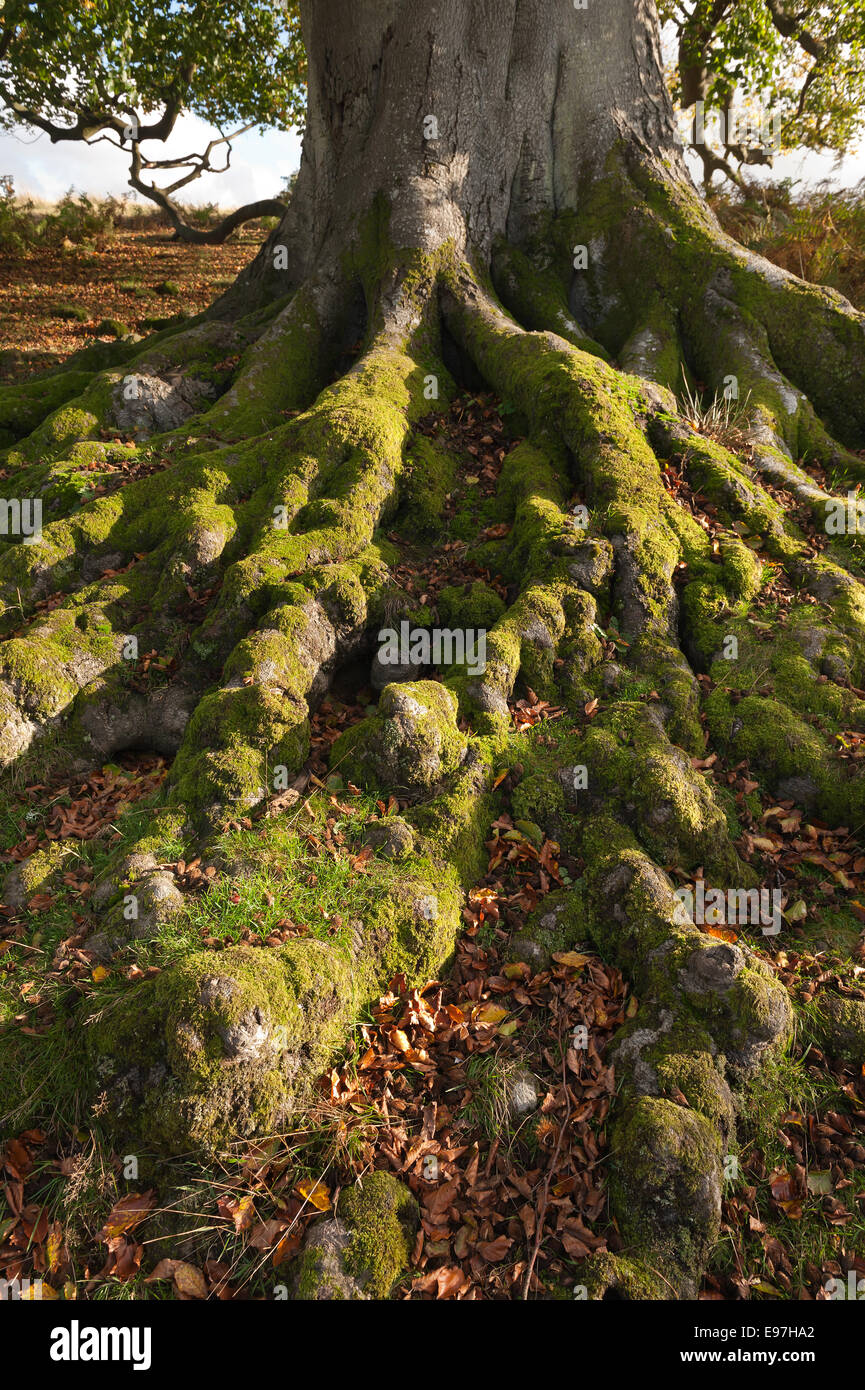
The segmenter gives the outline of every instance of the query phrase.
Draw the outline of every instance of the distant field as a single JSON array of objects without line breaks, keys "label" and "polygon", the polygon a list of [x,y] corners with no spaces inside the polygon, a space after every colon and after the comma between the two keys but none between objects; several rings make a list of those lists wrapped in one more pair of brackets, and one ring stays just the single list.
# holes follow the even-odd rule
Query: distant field
[{"label": "distant field", "polygon": [[778,265],[811,282],[833,286],[860,308],[865,304],[865,182],[853,189],[837,189],[826,183],[799,193],[788,179],[776,184],[751,184],[741,193],[715,193],[709,201],[725,230],[738,241]]},{"label": "distant field", "polygon": [[11,381],[58,363],[99,337],[112,338],[121,327],[143,335],[152,329],[154,319],[167,318],[182,311],[192,316],[207,306],[254,255],[266,232],[254,224],[237,232],[224,246],[197,246],[171,241],[166,230],[121,228],[93,248],[34,245],[23,251],[0,251],[0,380]]}]

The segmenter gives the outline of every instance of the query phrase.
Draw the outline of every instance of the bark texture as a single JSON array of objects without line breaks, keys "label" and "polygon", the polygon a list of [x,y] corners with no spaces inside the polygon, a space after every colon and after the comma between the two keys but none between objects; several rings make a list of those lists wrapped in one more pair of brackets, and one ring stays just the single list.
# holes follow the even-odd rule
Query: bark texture
[{"label": "bark texture", "polygon": [[[632,141],[683,176],[661,70],[656,16],[653,4],[592,5],[580,12],[567,0],[508,0],[500,5],[477,0],[434,0],[421,16],[399,0],[383,4],[337,0],[333,5],[302,4],[303,34],[309,60],[308,119],[296,196],[273,242],[291,248],[281,287],[290,290],[323,264],[342,263],[366,212],[383,196],[390,208],[389,235],[394,246],[436,252],[443,246],[488,258],[497,237],[521,241],[540,217],[577,207],[580,186],[595,175],[618,140]],[[275,286],[269,245],[251,271],[252,282]]]}]

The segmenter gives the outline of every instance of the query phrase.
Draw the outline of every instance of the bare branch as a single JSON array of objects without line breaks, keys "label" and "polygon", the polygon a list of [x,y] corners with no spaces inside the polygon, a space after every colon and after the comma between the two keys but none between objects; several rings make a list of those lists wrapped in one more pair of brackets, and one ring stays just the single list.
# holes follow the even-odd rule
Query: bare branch
[{"label": "bare branch", "polygon": [[203,173],[205,169],[197,169],[183,180],[178,181],[167,190],[160,189],[154,184],[147,184],[140,175],[145,166],[137,142],[133,147],[129,182],[131,187],[159,206],[168,216],[177,239],[200,245],[221,245],[236,228],[246,222],[265,216],[281,217],[285,212],[285,204],[275,199],[262,199],[237,209],[222,220],[216,227],[206,230],[193,227],[184,221],[179,209],[171,200],[170,193],[190,182]]}]

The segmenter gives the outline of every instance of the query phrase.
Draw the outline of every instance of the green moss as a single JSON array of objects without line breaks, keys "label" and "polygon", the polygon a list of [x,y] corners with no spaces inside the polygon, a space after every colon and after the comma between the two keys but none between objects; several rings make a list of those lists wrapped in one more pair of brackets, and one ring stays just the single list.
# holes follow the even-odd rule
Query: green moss
[{"label": "green moss", "polygon": [[174,764],[167,794],[171,804],[181,804],[213,827],[229,819],[232,808],[248,810],[264,798],[272,788],[273,767],[280,765],[296,771],[303,763],[310,745],[306,702],[289,698],[276,685],[239,687],[210,693],[197,705]]},{"label": "green moss", "polygon": [[378,713],[347,730],[334,744],[330,764],[361,785],[382,786],[390,790],[404,789],[413,793],[430,792],[445,778],[455,773],[465,756],[466,739],[456,725],[457,699],[452,692],[434,681],[419,681],[387,686],[382,694]]},{"label": "green moss", "polygon": [[691,768],[690,760],[668,739],[646,705],[621,703],[597,719],[586,735],[581,761],[587,768],[588,793],[594,804],[602,799],[606,806],[615,805],[623,822],[632,826],[638,839],[659,862],[691,867],[702,864],[720,881],[739,881],[746,872],[730,842],[725,814],[716,801],[711,784]]},{"label": "green moss", "polygon": [[560,782],[548,774],[530,774],[522,779],[512,793],[511,804],[514,819],[534,822],[549,831],[558,824],[565,813],[565,800],[564,791]]},{"label": "green moss", "polygon": [[462,924],[463,889],[453,869],[431,861],[411,860],[406,864],[404,876],[392,888],[388,897],[381,900],[367,916],[364,925],[365,956],[375,964],[379,981],[390,980],[395,974],[403,973],[409,981],[419,983],[436,977],[451,956]]},{"label": "green moss", "polygon": [[865,1004],[862,1000],[844,998],[838,995],[822,993],[817,996],[811,1017],[811,1026],[818,1039],[830,1054],[856,1066],[865,1067]]},{"label": "green moss", "polygon": [[9,451],[8,460],[16,467],[31,463],[67,458],[74,447],[83,440],[94,439],[103,423],[110,417],[112,383],[107,374],[103,376],[91,376],[83,391],[45,417],[35,430],[19,445]]},{"label": "green moss", "polygon": [[662,1282],[670,1280],[679,1288],[683,1277],[693,1279],[692,1271],[704,1268],[720,1226],[720,1189],[723,1158],[716,1129],[703,1115],[665,1100],[645,1097],[637,1101],[613,1127],[611,1139],[615,1162],[610,1181],[611,1195],[628,1257],[639,1259],[641,1255],[656,1268]]},{"label": "green moss", "polygon": [[[407,452],[405,470],[401,485],[401,509],[398,525],[406,524],[421,535],[432,535],[438,532],[447,496],[456,484],[457,459],[437,441],[416,433],[412,439]],[[437,405],[438,409],[446,408],[447,399]]]},{"label": "green moss", "polygon": [[484,631],[492,627],[505,611],[506,604],[497,593],[481,580],[461,586],[446,585],[437,594],[437,605],[442,622],[447,626]]},{"label": "green moss", "polygon": [[15,689],[21,704],[28,712],[43,720],[56,716],[70,705],[78,691],[78,686],[68,673],[66,666],[67,654],[60,645],[49,640],[37,645],[22,639],[15,639],[5,644],[0,659],[0,677]]},{"label": "green moss", "polygon": [[436,977],[451,954],[460,928],[463,890],[450,867],[410,855],[401,874],[369,902],[355,926],[355,948],[309,939],[269,950],[230,947],[220,952],[195,952],[103,1006],[86,1029],[89,1054],[119,1131],[144,1136],[149,1145],[172,1153],[199,1148],[213,1152],[234,1138],[272,1131],[301,1103],[364,1000],[374,997],[397,972],[417,984]]},{"label": "green moss", "polygon": [[6,877],[8,891],[10,873],[20,887],[20,891],[25,901],[57,883],[65,867],[71,867],[69,858],[74,858],[76,851],[76,844],[67,840],[57,840],[36,851],[9,871]]},{"label": "green moss", "polygon": [[781,1045],[788,1040],[792,1029],[792,1011],[787,993],[776,982],[769,967],[756,956],[751,956],[747,967],[740,972],[730,990],[719,997],[715,1006],[720,1023],[715,1029],[715,1037],[730,1059],[747,1070],[754,1070],[755,1058],[749,1055],[754,1047],[768,1044]]},{"label": "green moss", "polygon": [[773,359],[788,378],[807,389],[809,400],[829,426],[836,438],[855,447],[861,443],[865,426],[861,411],[851,407],[851,385],[861,361],[861,344],[855,315],[836,311],[841,297],[826,287],[806,284],[793,276],[781,289],[774,283],[741,267],[733,272],[734,286],[741,301],[751,306],[765,325]]},{"label": "green moss", "polygon": [[623,344],[619,354],[619,363],[623,370],[655,382],[673,391],[680,387],[682,379],[683,354],[680,346],[676,308],[661,297],[657,297],[648,304],[644,317]]},{"label": "green moss", "polygon": [[[273,789],[273,767],[281,765],[297,771],[308,753],[308,702],[324,654],[336,648],[339,633],[364,627],[370,620],[370,607],[380,605],[387,575],[378,547],[368,547],[355,561],[341,565],[322,566],[305,574],[303,586],[279,587],[280,602],[267,613],[266,626],[240,639],[225,664],[222,690],[210,692],[197,707],[172,772],[170,795],[200,812],[217,817],[234,801],[249,807]],[[217,651],[224,642],[224,614],[215,614]],[[206,624],[198,641],[209,641]]]},{"label": "green moss", "polygon": [[80,393],[90,381],[91,373],[84,371],[69,371],[61,375],[25,383],[0,387],[0,429],[8,432],[12,439],[20,439],[31,433],[46,416]]},{"label": "green moss", "polygon": [[88,310],[84,306],[68,303],[56,306],[53,316],[62,320],[75,321],[82,323],[87,322],[91,316]]},{"label": "green moss", "polygon": [[119,339],[128,335],[130,331],[129,326],[119,320],[113,318],[101,319],[95,326],[94,330],[95,336],[108,336]]},{"label": "green moss", "polygon": [[826,746],[816,731],[802,720],[784,703],[776,699],[749,695],[733,704],[727,690],[719,686],[710,693],[704,705],[711,737],[717,745],[725,746],[736,760],[747,758],[752,768],[766,775],[775,787],[784,778],[809,778],[820,793],[818,803],[823,814],[836,823],[843,818],[848,807],[850,790],[840,776],[838,764],[830,759]]},{"label": "green moss", "polygon": [[486,871],[485,841],[490,823],[495,817],[496,797],[487,790],[492,781],[491,772],[493,750],[485,743],[472,741],[465,762],[448,787],[410,812],[408,818],[420,837],[420,844],[429,857],[448,866],[465,888],[473,887]]},{"label": "green moss", "polygon": [[122,837],[122,843],[113,848],[107,863],[103,867],[103,872],[110,876],[115,866],[132,855],[153,855],[158,862],[170,862],[173,858],[181,856],[183,843],[182,835],[185,818],[183,810],[150,805],[143,813],[134,806],[116,820],[117,828]]},{"label": "green moss", "polygon": [[594,516],[603,533],[611,538],[626,535],[629,564],[629,605],[620,615],[628,627],[635,626],[644,634],[669,638],[673,612],[671,579],[685,541],[693,552],[707,544],[693,520],[685,515],[662,485],[658,462],[634,416],[647,406],[641,381],[618,373],[596,358],[574,349],[563,351],[544,334],[516,334],[508,321],[479,305],[463,303],[453,314],[452,328],[491,382],[524,413],[532,428],[548,432],[552,427],[571,451],[586,482]]},{"label": "green moss", "polygon": [[669,1285],[652,1264],[652,1256],[644,1260],[627,1255],[602,1252],[579,1264],[575,1271],[575,1278],[585,1290],[587,1299],[619,1298],[625,1301],[659,1301],[670,1297]]},{"label": "green moss", "polygon": [[396,1280],[407,1270],[413,1242],[412,1237],[418,1221],[417,1204],[408,1189],[393,1176],[382,1170],[367,1175],[360,1184],[343,1192],[340,1199],[339,1212],[348,1220],[352,1234],[345,1258],[346,1268],[363,1282],[364,1291],[373,1299],[387,1299]]},{"label": "green moss", "polygon": [[126,992],[101,1011],[86,1030],[88,1049],[100,1083],[112,1098],[112,1121],[124,1134],[139,1134],[147,1144],[173,1154],[195,1148],[214,1152],[237,1138],[272,1130],[286,1116],[328,1058],[358,1001],[348,962],[324,943],[306,940],[270,952],[240,947],[216,953],[197,952]]},{"label": "green moss", "polygon": [[348,1290],[353,1290],[353,1286],[340,1271],[335,1274],[330,1270],[321,1252],[315,1245],[301,1251],[297,1259],[293,1276],[294,1299],[298,1301],[345,1301]]},{"label": "green moss", "polygon": [[734,1132],[735,1120],[731,1092],[715,1058],[709,1050],[699,1050],[699,1031],[689,1020],[677,1029],[678,1036],[663,1035],[651,1053],[651,1063],[655,1068],[661,1093],[669,1096],[681,1090],[692,1109],[709,1119],[720,1135],[729,1143]]},{"label": "green moss", "polygon": [[342,1193],[336,1218],[326,1217],[312,1226],[305,1245],[294,1267],[293,1283],[294,1297],[299,1300],[329,1301],[387,1299],[395,1282],[407,1269],[419,1214],[416,1202],[408,1190],[393,1175],[376,1170]]},{"label": "green moss", "polygon": [[[549,245],[542,249],[539,244],[535,262],[521,250],[501,240],[494,249],[493,264],[493,278],[496,289],[503,301],[525,327],[536,330],[553,332],[584,351],[609,360],[606,350],[586,333],[575,319],[568,304],[568,285],[571,267],[570,258],[564,259],[559,274],[559,268],[549,265]],[[536,235],[535,242],[540,244],[541,238]]]},{"label": "green moss", "polygon": [[526,960],[535,970],[549,968],[554,954],[569,950],[588,936],[587,907],[582,883],[578,881],[566,888],[555,890],[547,895],[539,905],[527,918],[522,928],[511,940],[508,946],[508,955],[511,960]]},{"label": "green moss", "polygon": [[308,407],[327,378],[327,343],[312,293],[301,289],[275,318],[258,340],[244,353],[229,390],[208,414],[208,426],[237,439],[251,438],[284,421],[284,412]]}]

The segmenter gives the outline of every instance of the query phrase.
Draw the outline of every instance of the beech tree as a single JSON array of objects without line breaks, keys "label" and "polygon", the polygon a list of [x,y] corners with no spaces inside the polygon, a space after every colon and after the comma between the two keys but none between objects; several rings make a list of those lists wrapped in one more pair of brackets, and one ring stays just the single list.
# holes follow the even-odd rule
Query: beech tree
[{"label": "beech tree", "polygon": [[[128,960],[184,898],[161,866],[172,853],[241,874],[214,851],[224,827],[249,822],[265,846],[303,790],[311,717],[339,673],[375,660],[379,632],[419,613],[396,575],[408,547],[435,552],[446,533],[454,460],[416,428],[462,389],[489,389],[509,405],[520,441],[505,459],[496,494],[497,535],[473,535],[466,554],[507,582],[507,605],[488,626],[483,673],[450,666],[437,680],[406,662],[371,712],[334,745],[330,766],[372,794],[404,802],[385,861],[372,856],[372,903],[347,940],[302,938],[268,950],[194,950],[98,1007],[81,1003],[67,1033],[111,1123],[164,1152],[214,1151],[231,1139],[291,1126],[348,1026],[398,971],[420,982],[446,967],[499,803],[496,769],[509,764],[512,703],[529,690],[566,710],[556,766],[546,743],[523,755],[522,809],[583,865],[580,880],[562,893],[558,949],[587,938],[630,979],[640,1006],[610,1049],[619,1086],[611,1119],[610,1202],[624,1248],[586,1263],[590,1297],[692,1297],[718,1232],[726,1157],[735,1150],[738,1090],[791,1035],[789,995],[747,936],[711,935],[683,913],[674,887],[688,878],[738,893],[778,885],[737,819],[742,806],[705,772],[714,755],[830,825],[864,823],[865,787],[834,733],[865,728],[865,603],[854,495],[865,470],[865,318],[836,292],[808,284],[746,251],[724,234],[687,175],[662,68],[653,0],[327,0],[300,0],[309,96],[301,165],[291,205],[246,271],[203,316],[138,343],[113,345],[0,395],[6,489],[42,503],[42,533],[8,539],[0,558],[2,761],[9,770],[88,769],[128,748],[156,749],[174,762],[147,825],[125,835],[97,889],[100,952]],[[80,498],[120,457],[142,460],[144,476],[102,497]],[[134,653],[156,653],[171,675],[159,684],[130,681]],[[850,514],[855,522],[813,545],[802,519]],[[845,1047],[863,1051],[862,1004],[844,1008]],[[44,865],[16,870],[18,890],[46,878]],[[714,530],[697,521],[689,496],[712,507]],[[780,588],[794,596],[783,620],[770,604]],[[825,1017],[826,1047],[837,1045],[841,1023]]]}]

